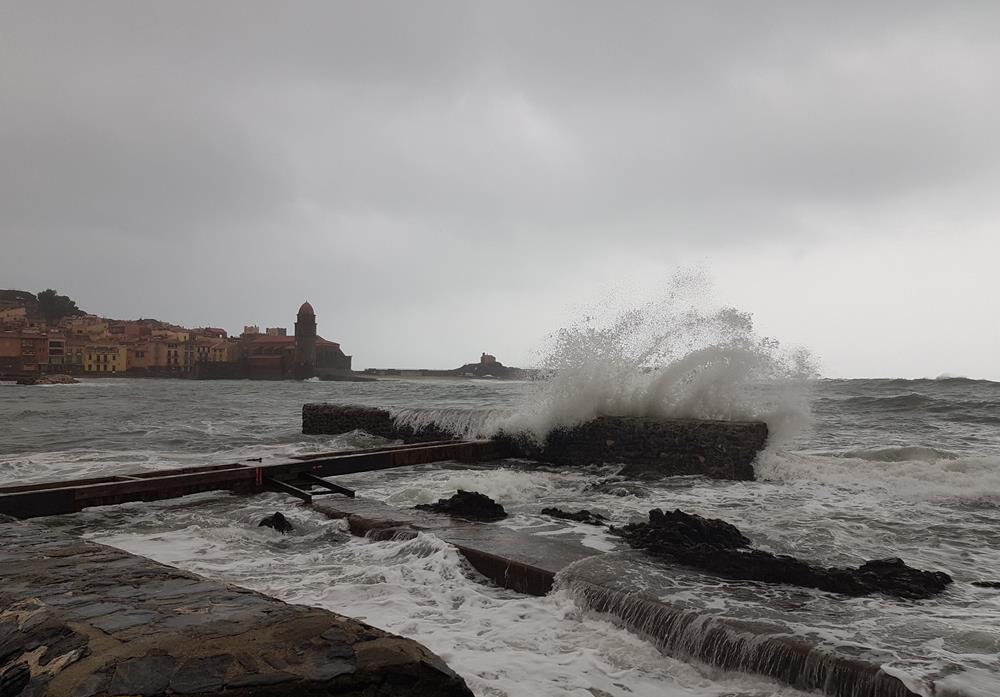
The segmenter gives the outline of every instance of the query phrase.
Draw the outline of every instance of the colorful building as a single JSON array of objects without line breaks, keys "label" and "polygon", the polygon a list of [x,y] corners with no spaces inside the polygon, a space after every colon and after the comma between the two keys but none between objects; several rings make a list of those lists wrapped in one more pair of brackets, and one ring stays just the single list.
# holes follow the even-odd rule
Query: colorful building
[{"label": "colorful building", "polygon": [[126,347],[114,344],[92,344],[84,347],[84,357],[83,368],[85,372],[92,373],[115,374],[124,374],[127,367],[127,352]]},{"label": "colorful building", "polygon": [[0,374],[9,375],[26,375],[39,374],[47,371],[49,362],[49,338],[47,334],[33,332],[9,331],[0,333]]}]

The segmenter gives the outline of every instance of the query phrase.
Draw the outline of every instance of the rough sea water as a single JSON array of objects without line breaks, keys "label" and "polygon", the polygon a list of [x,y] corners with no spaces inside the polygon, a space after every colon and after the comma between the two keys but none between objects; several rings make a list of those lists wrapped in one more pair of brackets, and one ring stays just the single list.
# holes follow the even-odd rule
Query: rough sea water
[{"label": "rough sea water", "polygon": [[[691,632],[718,616],[751,620],[833,650],[874,660],[920,695],[982,697],[1000,695],[1000,590],[974,586],[972,581],[1000,581],[1000,383],[962,379],[894,380],[809,380],[809,358],[755,337],[747,319],[733,310],[708,313],[640,308],[599,326],[584,323],[557,335],[543,365],[557,372],[545,383],[456,380],[356,383],[102,379],[68,386],[26,387],[0,382],[0,479],[6,484],[230,462],[247,458],[372,446],[382,442],[365,434],[302,436],[301,404],[320,401],[386,406],[408,423],[435,421],[469,435],[513,427],[538,434],[600,413],[766,419],[774,435],[757,462],[758,482],[726,482],[687,476],[593,490],[590,486],[614,474],[616,467],[545,468],[514,460],[472,467],[446,463],[346,476],[338,482],[401,508],[434,501],[464,488],[492,496],[513,515],[498,523],[534,534],[575,539],[607,554],[566,569],[548,597],[535,598],[498,588],[473,571],[454,549],[428,534],[406,541],[372,541],[351,537],[343,526],[278,493],[246,497],[211,492],[170,501],[106,507],[43,520],[45,524],[292,602],[324,607],[420,641],[444,658],[480,696],[791,696],[803,693],[758,676],[729,672],[663,655],[653,643],[589,609],[577,592],[577,581],[603,574],[705,617]],[[856,565],[867,559],[897,556],[915,567],[948,572],[956,582],[936,599],[915,601],[878,596],[849,598],[819,591],[727,581],[649,561],[597,527],[550,519],[539,513],[546,506],[597,511],[617,525],[644,517],[650,508],[679,509],[732,522],[763,549],[828,565]],[[282,510],[297,528],[286,537],[256,526],[261,516]]]},{"label": "rough sea water", "polygon": [[[613,468],[533,469],[514,461],[497,468],[430,465],[340,478],[362,494],[403,506],[431,502],[460,488],[478,490],[502,502],[513,515],[501,524],[546,535],[565,535],[605,551],[636,584],[656,584],[665,600],[707,612],[772,621],[841,650],[879,655],[886,668],[922,695],[1000,695],[1000,591],[971,585],[970,581],[1000,581],[1000,383],[950,379],[817,381],[810,387],[815,428],[761,456],[758,482],[725,482],[686,477],[625,487],[627,496],[589,491],[586,486],[612,473]],[[151,504],[131,504],[49,519],[46,523],[184,568],[263,591],[289,601],[321,606],[419,640],[444,657],[480,695],[794,695],[795,691],[756,677],[715,671],[662,656],[653,645],[592,613],[575,601],[571,578],[551,597],[532,598],[494,587],[467,566],[455,550],[428,536],[401,542],[371,542],[349,536],[343,526],[275,493],[248,498],[219,493]],[[324,401],[445,410],[510,410],[538,388],[531,384],[482,381],[391,381],[375,383],[317,383],[205,382],[105,379],[70,386],[28,387],[0,384],[0,470],[5,484],[228,461],[255,456],[368,446],[378,442],[362,434],[305,437],[299,433],[302,403]],[[950,573],[957,582],[937,599],[905,602],[884,597],[846,598],[814,591],[729,582],[649,564],[597,528],[547,519],[538,512],[549,505],[597,510],[619,525],[657,506],[723,518],[737,525],[761,548],[831,564],[856,564],[867,558],[900,556],[911,565]],[[260,517],[275,510],[283,511],[299,529],[285,538],[255,524]]]}]

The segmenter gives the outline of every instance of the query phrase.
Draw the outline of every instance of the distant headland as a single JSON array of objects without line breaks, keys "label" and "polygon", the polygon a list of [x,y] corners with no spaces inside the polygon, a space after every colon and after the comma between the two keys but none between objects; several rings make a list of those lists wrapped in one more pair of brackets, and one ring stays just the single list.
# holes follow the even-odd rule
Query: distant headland
[{"label": "distant headland", "polygon": [[450,378],[527,379],[534,371],[504,366],[494,356],[483,353],[479,362],[448,370],[352,369],[352,356],[345,354],[338,342],[327,340],[317,333],[316,314],[310,302],[304,302],[297,311],[292,336],[285,327],[245,326],[239,337],[231,337],[226,330],[215,327],[190,328],[154,319],[119,320],[86,313],[70,298],[51,289],[36,294],[19,290],[0,290],[0,379],[13,380],[56,374],[98,377],[119,376],[205,379],[301,380],[305,379],[367,381],[382,378]]},{"label": "distant headland", "polygon": [[375,376],[386,378],[472,378],[486,379],[517,380],[533,379],[538,376],[539,370],[505,366],[492,355],[484,352],[477,363],[468,363],[458,368],[447,370],[421,369],[391,369],[368,368],[362,373],[367,376]]}]

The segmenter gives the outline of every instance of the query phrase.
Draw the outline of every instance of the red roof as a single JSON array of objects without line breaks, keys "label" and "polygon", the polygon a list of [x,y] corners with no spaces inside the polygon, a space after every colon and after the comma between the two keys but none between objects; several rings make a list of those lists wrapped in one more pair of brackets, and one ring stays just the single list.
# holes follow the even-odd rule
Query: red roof
[{"label": "red roof", "polygon": [[256,334],[254,335],[244,335],[241,339],[250,341],[254,343],[285,343],[292,344],[296,341],[294,336],[284,336],[260,334]]},{"label": "red roof", "polygon": [[[261,334],[256,335],[244,335],[241,340],[253,343],[287,344],[292,346],[295,342],[295,336],[277,336]],[[322,346],[333,346],[340,347],[339,343],[327,340],[321,337],[316,337],[316,344]]]},{"label": "red roof", "polygon": [[309,302],[304,302],[301,306],[298,312],[299,316],[305,315],[312,316],[316,316],[313,308]]}]

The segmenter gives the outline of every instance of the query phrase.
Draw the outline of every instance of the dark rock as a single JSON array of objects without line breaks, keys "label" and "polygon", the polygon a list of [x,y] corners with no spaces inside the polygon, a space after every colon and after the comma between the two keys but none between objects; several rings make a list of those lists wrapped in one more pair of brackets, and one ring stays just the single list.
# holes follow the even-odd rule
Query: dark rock
[{"label": "dark rock", "polygon": [[31,672],[28,666],[24,663],[16,663],[0,672],[0,697],[18,697],[31,680]]},{"label": "dark rock", "polygon": [[642,548],[654,552],[661,551],[665,553],[674,548],[683,549],[703,545],[722,550],[734,550],[748,547],[751,541],[735,527],[719,519],[707,519],[698,515],[688,514],[682,511],[665,512],[659,509],[654,509],[649,512],[649,523],[629,524],[621,528],[612,528],[612,532],[626,538],[633,547]]},{"label": "dark rock", "polygon": [[971,585],[984,588],[1000,589],[1000,581],[973,581]]},{"label": "dark rock", "polygon": [[592,512],[586,509],[582,509],[576,512],[572,512],[564,511],[558,508],[550,507],[542,509],[541,514],[563,519],[571,520],[582,523],[594,525],[605,525],[607,522],[607,518],[600,514]]},{"label": "dark rock", "polygon": [[439,499],[435,504],[421,504],[414,508],[457,516],[471,520],[486,521],[498,520],[507,517],[507,513],[502,506],[483,494],[461,490],[448,499]]},{"label": "dark rock", "polygon": [[279,512],[276,512],[271,515],[264,518],[259,522],[258,527],[264,526],[272,528],[280,533],[285,534],[294,530],[294,526]]},{"label": "dark rock", "polygon": [[942,591],[953,580],[947,574],[916,569],[895,558],[869,561],[857,568],[828,568],[811,564],[790,556],[748,549],[750,542],[737,528],[721,520],[704,518],[677,510],[670,514],[654,508],[649,512],[649,523],[629,524],[621,528],[611,528],[611,532],[624,538],[632,547],[642,549],[651,555],[710,572],[725,578],[787,584],[858,596],[879,592],[900,597],[915,599],[928,598]]}]

